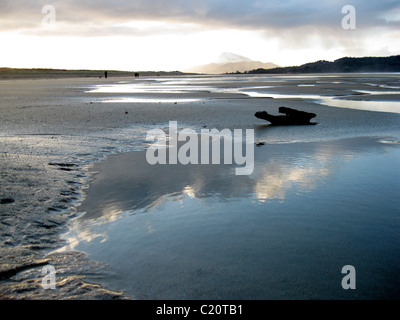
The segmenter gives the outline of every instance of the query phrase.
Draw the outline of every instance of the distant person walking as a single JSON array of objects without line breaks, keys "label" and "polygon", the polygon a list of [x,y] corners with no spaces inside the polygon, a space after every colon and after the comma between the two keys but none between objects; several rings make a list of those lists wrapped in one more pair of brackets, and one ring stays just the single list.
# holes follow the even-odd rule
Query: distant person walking
[{"label": "distant person walking", "polygon": [[107,71],[105,71],[105,78],[107,78]]}]

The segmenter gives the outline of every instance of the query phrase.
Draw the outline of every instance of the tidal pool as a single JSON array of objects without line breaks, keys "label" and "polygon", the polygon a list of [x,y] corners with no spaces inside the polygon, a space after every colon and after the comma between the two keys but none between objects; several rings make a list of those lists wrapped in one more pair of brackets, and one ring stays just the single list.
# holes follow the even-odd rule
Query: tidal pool
[{"label": "tidal pool", "polygon": [[[86,199],[80,208],[82,214],[71,222],[71,229],[64,237],[68,245],[61,250],[77,250],[89,253],[91,258],[109,264],[114,275],[102,281],[108,287],[124,291],[133,298],[142,299],[398,299],[400,295],[400,257],[398,250],[400,243],[400,172],[399,168],[400,152],[398,141],[368,137],[318,142],[278,144],[267,144],[255,148],[255,169],[250,176],[235,176],[233,165],[147,165],[144,150],[115,155],[93,167],[94,176],[87,191]],[[353,265],[356,271],[356,289],[343,290],[341,283],[344,276],[341,272],[344,265]]]}]

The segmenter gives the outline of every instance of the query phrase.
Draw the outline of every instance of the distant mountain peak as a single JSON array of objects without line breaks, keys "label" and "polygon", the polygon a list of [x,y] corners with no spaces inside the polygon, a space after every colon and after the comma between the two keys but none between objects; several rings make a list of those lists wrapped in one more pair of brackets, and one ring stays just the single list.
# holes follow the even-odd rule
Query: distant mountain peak
[{"label": "distant mountain peak", "polygon": [[244,72],[255,69],[262,68],[266,69],[279,67],[277,65],[269,62],[265,63],[258,61],[254,61],[244,56],[233,53],[228,52],[224,52],[218,57],[216,61],[205,65],[199,66],[186,70],[186,72],[202,73],[209,74],[219,74],[240,72]]},{"label": "distant mountain peak", "polygon": [[252,60],[248,58],[238,54],[228,52],[224,52],[219,56],[215,62],[216,63],[231,63],[247,61],[251,61]]}]

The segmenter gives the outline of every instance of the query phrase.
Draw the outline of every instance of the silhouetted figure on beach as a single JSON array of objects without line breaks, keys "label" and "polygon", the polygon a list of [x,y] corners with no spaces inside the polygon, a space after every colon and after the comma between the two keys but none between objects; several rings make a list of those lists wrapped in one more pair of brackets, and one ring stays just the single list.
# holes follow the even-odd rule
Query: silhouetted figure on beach
[{"label": "silhouetted figure on beach", "polygon": [[107,78],[107,71],[105,71],[105,78]]},{"label": "silhouetted figure on beach", "polygon": [[135,78],[138,77],[139,77],[139,73],[135,73]]}]

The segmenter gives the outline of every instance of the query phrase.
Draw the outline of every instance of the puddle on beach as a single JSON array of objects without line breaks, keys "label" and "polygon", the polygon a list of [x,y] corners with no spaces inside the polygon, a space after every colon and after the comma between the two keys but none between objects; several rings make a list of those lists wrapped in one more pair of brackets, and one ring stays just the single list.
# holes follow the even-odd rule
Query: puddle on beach
[{"label": "puddle on beach", "polygon": [[[131,298],[144,299],[381,299],[400,298],[400,257],[398,253],[400,242],[400,188],[400,146],[386,139],[356,138],[324,142],[280,144],[266,144],[255,148],[255,171],[249,176],[235,176],[234,165],[150,165],[146,163],[145,150],[115,155],[93,167],[94,176],[87,190],[85,200],[80,208],[83,214],[71,221],[71,228],[65,236],[68,245],[62,250],[77,250],[89,253],[91,259],[108,263],[115,273],[103,284],[112,289],[125,291]],[[346,265],[353,265],[357,272],[357,290],[344,290],[341,286],[343,275],[340,270]]]}]

